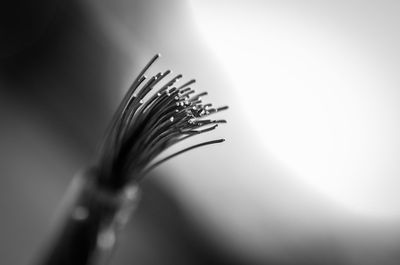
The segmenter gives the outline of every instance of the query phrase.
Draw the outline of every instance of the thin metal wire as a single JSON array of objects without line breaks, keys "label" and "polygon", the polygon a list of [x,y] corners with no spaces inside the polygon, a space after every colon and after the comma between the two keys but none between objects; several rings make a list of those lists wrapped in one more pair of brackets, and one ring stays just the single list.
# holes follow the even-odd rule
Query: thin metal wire
[{"label": "thin metal wire", "polygon": [[[100,159],[101,174],[98,182],[112,189],[120,189],[129,183],[141,180],[145,175],[156,167],[174,157],[193,149],[208,145],[220,143],[225,139],[214,140],[192,145],[157,161],[154,160],[168,148],[193,136],[212,131],[221,123],[226,123],[226,120],[212,120],[203,118],[227,109],[227,106],[213,108],[211,103],[203,104],[202,97],[207,95],[207,91],[195,95],[195,90],[188,86],[196,83],[193,79],[176,88],[175,84],[183,75],[177,75],[161,86],[161,82],[171,71],[161,72],[149,78],[144,75],[152,65],[161,56],[157,53],[143,69],[128,90],[116,112],[107,134]],[[156,85],[161,87],[156,89]]]}]

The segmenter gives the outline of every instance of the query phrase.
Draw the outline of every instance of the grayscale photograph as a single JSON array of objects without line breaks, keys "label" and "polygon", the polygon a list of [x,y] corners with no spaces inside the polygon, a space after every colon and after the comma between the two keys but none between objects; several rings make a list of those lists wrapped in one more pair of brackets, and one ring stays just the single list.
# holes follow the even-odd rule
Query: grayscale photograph
[{"label": "grayscale photograph", "polygon": [[57,0],[4,0],[0,8],[0,265],[390,265],[400,265],[400,2],[388,0],[346,1],[284,0]]}]

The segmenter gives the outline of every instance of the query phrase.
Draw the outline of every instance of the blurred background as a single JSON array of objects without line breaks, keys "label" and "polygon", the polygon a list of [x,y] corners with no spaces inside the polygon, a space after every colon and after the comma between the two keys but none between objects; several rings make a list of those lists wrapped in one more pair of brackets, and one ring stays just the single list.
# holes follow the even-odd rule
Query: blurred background
[{"label": "blurred background", "polygon": [[0,133],[0,207],[1,213],[0,264],[28,264],[35,260],[42,244],[45,240],[61,199],[75,173],[92,162],[113,112],[135,76],[155,53],[164,55],[154,68],[154,72],[169,68],[189,79],[197,78],[196,89],[209,91],[208,101],[231,107],[220,116],[230,122],[205,138],[227,138],[226,143],[194,151],[176,158],[154,171],[144,183],[142,201],[121,238],[111,264],[340,264],[347,265],[400,264],[400,210],[398,190],[400,182],[400,111],[399,107],[400,33],[400,4],[395,1],[274,1],[146,0],[27,1],[6,2],[0,10],[0,115],[2,123]]}]

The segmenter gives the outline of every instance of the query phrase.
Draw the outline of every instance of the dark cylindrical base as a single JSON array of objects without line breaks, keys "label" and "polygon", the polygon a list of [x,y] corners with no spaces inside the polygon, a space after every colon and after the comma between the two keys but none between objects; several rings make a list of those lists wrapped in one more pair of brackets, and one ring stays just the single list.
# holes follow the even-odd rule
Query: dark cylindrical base
[{"label": "dark cylindrical base", "polygon": [[53,236],[50,241],[39,265],[69,265],[106,264],[114,247],[116,238],[116,231],[126,223],[137,201],[138,196],[137,187],[130,187],[130,189],[120,193],[111,193],[100,188],[95,181],[95,177],[96,171],[86,171],[75,178],[67,195],[68,200],[63,208],[64,212]]}]

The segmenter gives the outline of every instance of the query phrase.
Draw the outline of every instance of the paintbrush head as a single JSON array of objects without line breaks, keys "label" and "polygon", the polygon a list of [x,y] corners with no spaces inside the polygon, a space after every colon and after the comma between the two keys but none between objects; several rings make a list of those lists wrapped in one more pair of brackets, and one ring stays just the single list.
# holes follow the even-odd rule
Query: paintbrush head
[{"label": "paintbrush head", "polygon": [[204,105],[202,98],[207,92],[197,94],[190,86],[196,82],[191,80],[179,86],[175,85],[183,75],[178,75],[165,82],[161,82],[172,72],[168,70],[148,78],[144,74],[161,55],[156,54],[139,74],[125,95],[113,118],[111,126],[108,131],[101,153],[98,167],[99,171],[99,184],[108,189],[119,190],[131,183],[139,182],[150,170],[173,157],[195,148],[202,146],[223,142],[224,138],[196,144],[157,161],[154,160],[164,151],[175,144],[193,136],[211,131],[217,128],[219,123],[226,123],[226,120],[212,120],[205,117],[229,108],[227,106],[215,108],[209,103]]}]

